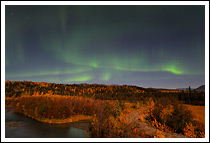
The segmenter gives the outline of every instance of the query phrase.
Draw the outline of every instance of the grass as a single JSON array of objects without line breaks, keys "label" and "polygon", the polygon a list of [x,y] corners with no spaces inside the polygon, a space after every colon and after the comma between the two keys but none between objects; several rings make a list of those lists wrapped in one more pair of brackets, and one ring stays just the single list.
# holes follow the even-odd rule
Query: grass
[{"label": "grass", "polygon": [[44,118],[40,119],[34,118],[37,120],[41,122],[49,123],[54,124],[58,124],[69,123],[83,120],[87,120],[91,121],[92,119],[92,117],[91,116],[81,115],[74,115],[74,116],[64,119],[54,119]]},{"label": "grass", "polygon": [[205,130],[205,106],[190,105],[183,104],[185,105],[183,106],[186,106],[192,113],[194,117],[194,118],[193,120],[199,123],[197,123],[197,128],[198,128],[203,131]]}]

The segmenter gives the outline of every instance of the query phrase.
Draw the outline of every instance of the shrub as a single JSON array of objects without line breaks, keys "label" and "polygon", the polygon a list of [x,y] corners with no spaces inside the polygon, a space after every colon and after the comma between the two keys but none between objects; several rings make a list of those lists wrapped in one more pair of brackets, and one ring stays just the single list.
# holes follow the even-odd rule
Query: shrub
[{"label": "shrub", "polygon": [[105,120],[101,121],[97,118],[95,118],[91,124],[90,131],[90,137],[108,138],[134,138],[147,137],[151,137],[151,136],[141,131],[140,130],[138,126],[132,126],[134,125],[130,123],[125,120],[125,116],[121,115],[122,116],[117,116],[116,118],[112,116],[111,116],[104,118],[103,119]]},{"label": "shrub", "polygon": [[114,115],[114,117],[120,116],[122,114],[122,110],[120,104],[121,103],[117,100],[115,104]]},{"label": "shrub", "polygon": [[53,119],[51,118],[58,119],[62,119],[67,118],[73,115],[93,115],[99,112],[100,111],[99,107],[103,105],[105,103],[102,101],[94,100],[90,98],[86,98],[82,97],[72,96],[46,95],[39,96],[35,95],[36,96],[28,96],[16,98],[13,103],[13,106],[16,111],[24,114],[30,117],[37,118],[37,119],[44,118]]},{"label": "shrub", "polygon": [[141,105],[142,107],[143,103],[138,101],[137,101],[135,105],[136,110],[137,109],[140,108]]},{"label": "shrub", "polygon": [[165,126],[168,127],[172,129],[178,133],[184,133],[184,131],[183,131],[186,126],[186,124],[192,123],[193,116],[192,115],[191,111],[187,110],[182,104],[179,104],[178,99],[174,97],[163,97],[156,99],[154,107],[150,110],[150,113],[148,119],[151,122],[156,121],[163,125],[167,125]]},{"label": "shrub", "polygon": [[183,129],[184,135],[194,138],[196,137],[195,132],[195,130],[192,124],[186,124],[186,127]]},{"label": "shrub", "polygon": [[165,135],[164,137],[163,132],[157,129],[155,134],[154,137],[155,138],[165,138]]},{"label": "shrub", "polygon": [[172,128],[178,133],[184,133],[183,130],[186,126],[186,124],[192,123],[193,119],[191,112],[192,111],[187,110],[183,105],[179,104],[172,105],[174,106],[174,109],[171,116],[169,116],[167,121],[166,124],[167,125]]}]

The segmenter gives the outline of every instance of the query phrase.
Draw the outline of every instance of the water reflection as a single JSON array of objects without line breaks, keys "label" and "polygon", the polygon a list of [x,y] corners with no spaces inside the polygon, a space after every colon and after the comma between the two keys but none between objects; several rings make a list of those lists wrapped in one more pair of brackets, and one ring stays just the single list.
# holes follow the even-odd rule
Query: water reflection
[{"label": "water reflection", "polygon": [[[87,129],[90,123],[85,123],[83,122],[57,125],[53,124],[43,123],[37,121],[18,113],[12,112],[14,111],[10,108],[6,108],[5,113],[5,120],[6,124],[7,124],[11,122],[16,122],[14,126],[5,126],[5,137],[8,138],[85,138],[87,137],[86,130],[84,130],[84,128]],[[16,124],[21,125],[21,127],[19,126],[20,127],[15,126]]]}]

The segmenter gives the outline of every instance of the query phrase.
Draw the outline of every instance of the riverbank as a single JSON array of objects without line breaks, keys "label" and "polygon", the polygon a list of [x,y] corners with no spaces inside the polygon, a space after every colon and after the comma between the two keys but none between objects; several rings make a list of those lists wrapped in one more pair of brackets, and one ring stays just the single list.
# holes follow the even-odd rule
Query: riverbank
[{"label": "riverbank", "polygon": [[[29,114],[26,112],[21,112],[21,114],[22,114],[38,121],[46,123],[55,124],[62,124],[75,122],[79,121],[83,121],[84,120],[88,122],[91,122],[92,118],[92,116],[84,115],[71,115],[70,117],[62,118],[64,119],[53,118],[49,119],[51,118],[38,118],[37,116],[33,116],[33,114]],[[6,101],[5,104],[6,102],[5,107],[8,108],[13,108],[11,102],[12,104],[12,100],[13,102],[15,98],[9,98],[7,97],[5,101]]]},{"label": "riverbank", "polygon": [[53,124],[41,122],[26,116],[23,114],[16,112],[11,108],[6,108],[5,111],[5,137],[8,138],[88,138],[88,131],[90,123],[91,122],[86,121],[86,120],[60,124]]},{"label": "riverbank", "polygon": [[105,104],[103,101],[94,100],[90,98],[86,98],[74,96],[70,96],[50,95],[52,96],[47,95],[43,95],[41,96],[28,96],[13,98],[6,98],[6,107],[11,107],[15,110],[14,111],[22,114],[38,121],[46,123],[57,124],[61,124],[75,122],[83,120],[90,122],[92,121],[93,115],[99,112],[99,108],[102,103]]},{"label": "riverbank", "polygon": [[34,117],[24,114],[24,115],[36,120],[40,122],[48,123],[53,124],[62,124],[76,122],[80,121],[84,121],[84,120],[88,122],[91,122],[92,118],[91,116],[79,115],[75,115],[68,118],[62,119],[56,119],[42,118],[38,118]]}]

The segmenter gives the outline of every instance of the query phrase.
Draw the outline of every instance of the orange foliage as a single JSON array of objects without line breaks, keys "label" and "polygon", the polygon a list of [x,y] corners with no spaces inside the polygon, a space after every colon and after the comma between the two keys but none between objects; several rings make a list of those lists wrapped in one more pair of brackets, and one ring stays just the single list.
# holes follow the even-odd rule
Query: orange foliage
[{"label": "orange foliage", "polygon": [[174,130],[164,124],[159,123],[161,122],[156,122],[158,121],[154,118],[154,121],[151,121],[151,125],[162,131],[167,132],[176,132]]},{"label": "orange foliage", "polygon": [[187,124],[183,131],[185,136],[188,136],[194,138],[196,137],[193,125],[191,124]]},{"label": "orange foliage", "polygon": [[126,109],[125,109],[122,111],[124,115],[126,115],[130,113],[135,110],[137,109],[132,108],[128,108]]},{"label": "orange foliage", "polygon": [[91,137],[116,138],[135,138],[148,137],[152,137],[147,134],[139,130],[138,126],[134,126],[130,123],[125,120],[125,115],[122,115],[115,118],[113,116],[109,116],[109,117],[104,119],[103,122],[100,122],[96,117],[93,121],[91,125]]},{"label": "orange foliage", "polygon": [[9,97],[5,97],[5,107],[11,107],[12,105],[11,106],[13,99],[14,98]]},{"label": "orange foliage", "polygon": [[193,120],[197,122],[196,127],[197,129],[203,132],[204,130],[205,132],[205,106],[188,105],[184,104],[184,106],[186,106],[192,113],[194,117]]},{"label": "orange foliage", "polygon": [[155,138],[165,138],[165,135],[164,137],[163,132],[157,129],[155,134],[154,137]]},{"label": "orange foliage", "polygon": [[47,95],[43,95],[35,94],[32,96],[28,96],[16,98],[14,101],[13,106],[16,111],[24,114],[30,117],[32,117],[36,119],[48,118],[49,119],[65,119],[70,117],[74,115],[88,115],[90,116],[95,114],[100,111],[99,105],[104,104],[102,101],[94,100],[90,98],[79,97],[77,96],[73,96]]},{"label": "orange foliage", "polygon": [[201,138],[205,138],[205,132],[199,132],[199,137]]}]

